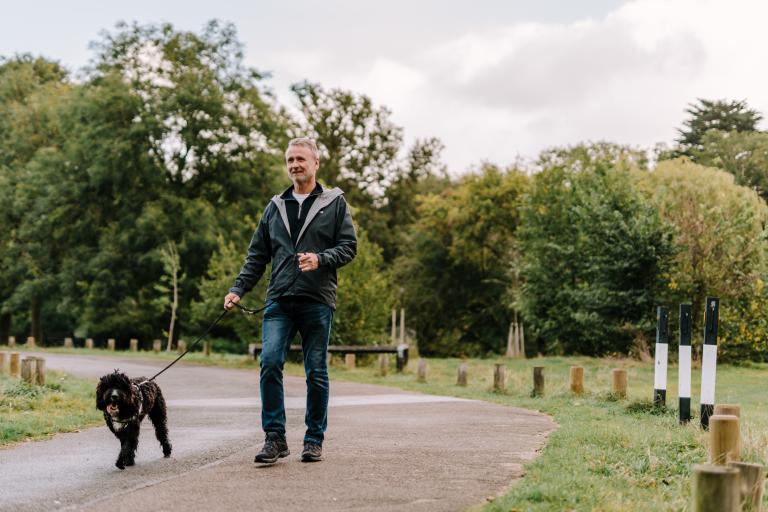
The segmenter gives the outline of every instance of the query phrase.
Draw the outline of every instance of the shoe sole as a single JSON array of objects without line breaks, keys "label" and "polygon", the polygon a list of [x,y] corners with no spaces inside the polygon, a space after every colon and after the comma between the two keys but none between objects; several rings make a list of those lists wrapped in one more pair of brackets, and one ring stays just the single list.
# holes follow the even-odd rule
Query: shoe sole
[{"label": "shoe sole", "polygon": [[283,458],[289,456],[287,455],[291,455],[289,450],[285,450],[285,451],[279,453],[277,457],[272,458],[268,459],[262,457],[261,459],[258,455],[257,455],[254,461],[256,463],[263,463],[268,464],[275,463],[279,458]]},{"label": "shoe sole", "polygon": [[318,456],[306,455],[302,455],[301,460],[303,462],[318,462],[323,460],[322,456],[316,457]]}]

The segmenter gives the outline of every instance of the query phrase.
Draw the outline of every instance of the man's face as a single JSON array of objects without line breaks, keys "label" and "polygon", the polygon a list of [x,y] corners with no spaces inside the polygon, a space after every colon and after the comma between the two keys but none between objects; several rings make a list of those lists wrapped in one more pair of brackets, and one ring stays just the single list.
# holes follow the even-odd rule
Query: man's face
[{"label": "man's face", "polygon": [[313,181],[320,163],[314,156],[312,152],[309,148],[303,146],[291,145],[286,152],[286,166],[289,176],[294,183],[302,184]]}]

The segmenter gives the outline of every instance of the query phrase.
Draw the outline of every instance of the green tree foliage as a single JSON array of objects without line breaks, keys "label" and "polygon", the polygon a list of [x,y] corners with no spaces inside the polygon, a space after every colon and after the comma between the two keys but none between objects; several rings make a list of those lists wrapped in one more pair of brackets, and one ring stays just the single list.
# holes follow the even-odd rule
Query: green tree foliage
[{"label": "green tree foliage", "polygon": [[[725,312],[734,307],[748,309],[753,300],[762,301],[762,285],[758,283],[765,273],[765,224],[768,219],[768,208],[754,190],[735,184],[733,174],[706,167],[682,159],[661,162],[654,172],[643,175],[641,182],[646,194],[666,221],[674,226],[675,240],[678,251],[665,277],[667,302],[673,304],[692,301],[695,332],[701,332],[705,296],[717,296],[721,298],[721,310]],[[740,327],[728,322],[721,322],[723,333],[732,340]],[[749,325],[748,317],[744,317],[744,325]]]},{"label": "green tree foliage", "polygon": [[750,108],[745,101],[710,100],[698,99],[697,103],[690,104],[686,111],[689,117],[684,122],[684,128],[678,129],[679,135],[677,142],[680,147],[679,154],[695,158],[695,152],[704,148],[704,137],[709,130],[745,132],[755,131],[757,124],[762,118],[761,114]]},{"label": "green tree foliage", "polygon": [[762,132],[725,132],[717,130],[710,130],[703,136],[701,148],[692,151],[693,160],[704,166],[722,169],[734,175],[737,184],[755,189],[764,200],[768,198],[768,133]]},{"label": "green tree foliage", "polygon": [[670,235],[652,206],[635,188],[630,168],[637,155],[618,146],[602,144],[596,147],[582,146],[545,153],[541,161],[543,169],[534,178],[530,193],[522,209],[522,225],[519,231],[522,286],[519,300],[530,338],[538,343],[539,350],[598,355],[610,352],[629,353],[635,334],[650,328],[661,274],[672,251]]},{"label": "green tree foliage", "polygon": [[484,165],[480,172],[466,176],[452,187],[437,193],[422,196],[417,212],[418,216],[410,230],[400,256],[395,264],[396,277],[395,286],[400,287],[398,300],[404,304],[415,328],[420,352],[433,355],[483,354],[497,352],[504,346],[510,317],[510,306],[503,299],[512,282],[515,265],[514,236],[520,222],[518,209],[529,179],[524,173],[513,169],[502,171],[493,165]]}]

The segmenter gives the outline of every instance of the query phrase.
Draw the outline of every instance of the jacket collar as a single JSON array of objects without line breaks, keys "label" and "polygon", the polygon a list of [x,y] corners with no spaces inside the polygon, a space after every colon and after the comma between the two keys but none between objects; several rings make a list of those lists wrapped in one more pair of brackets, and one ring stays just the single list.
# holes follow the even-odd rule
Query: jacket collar
[{"label": "jacket collar", "polygon": [[[286,200],[295,200],[292,195],[294,189],[293,185],[289,186],[280,196],[281,199]],[[310,196],[314,196],[322,194],[324,190],[320,183],[316,181],[316,186],[310,194]]]}]

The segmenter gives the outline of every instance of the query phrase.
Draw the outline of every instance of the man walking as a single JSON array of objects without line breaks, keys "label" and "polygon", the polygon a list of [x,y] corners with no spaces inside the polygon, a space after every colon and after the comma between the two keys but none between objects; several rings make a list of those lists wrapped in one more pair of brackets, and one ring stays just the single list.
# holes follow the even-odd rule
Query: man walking
[{"label": "man walking", "polygon": [[285,415],[283,377],[283,367],[290,342],[298,332],[301,336],[307,387],[306,430],[301,460],[307,463],[322,460],[322,445],[327,424],[329,382],[326,359],[330,331],[336,305],[337,269],[355,258],[357,242],[350,212],[341,190],[337,188],[326,190],[315,180],[320,161],[317,146],[311,138],[298,138],[290,141],[285,154],[286,168],[293,185],[280,195],[273,197],[264,212],[250,244],[245,264],[224,300],[224,308],[231,309],[261,278],[268,263],[273,263],[263,320],[260,385],[262,409],[262,427],[266,435],[264,444],[254,462],[271,463],[290,454],[285,437]]}]

